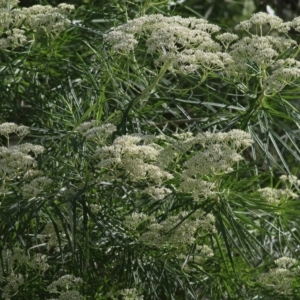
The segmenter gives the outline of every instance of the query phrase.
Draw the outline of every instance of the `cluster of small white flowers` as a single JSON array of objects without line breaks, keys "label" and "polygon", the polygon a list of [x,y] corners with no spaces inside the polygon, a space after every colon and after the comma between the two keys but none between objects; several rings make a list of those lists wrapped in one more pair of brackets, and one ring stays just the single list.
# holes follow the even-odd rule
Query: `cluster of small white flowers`
[{"label": "cluster of small white flowers", "polygon": [[70,291],[64,291],[60,293],[59,298],[52,298],[48,300],[81,300],[86,299],[85,297],[81,295],[78,291],[72,290]]},{"label": "cluster of small white flowers", "polygon": [[287,257],[282,257],[275,260],[275,264],[280,268],[288,269],[295,265],[298,261],[295,259]]},{"label": "cluster of small white flowers", "polygon": [[214,252],[213,251],[209,246],[205,245],[197,245],[196,248],[196,253],[200,253],[198,254],[204,257],[212,257],[214,256]]},{"label": "cluster of small white flowers", "polygon": [[295,185],[300,186],[300,181],[297,176],[291,175],[283,175],[279,177],[280,181],[285,182],[283,183],[288,183],[292,185]]},{"label": "cluster of small white flowers", "polygon": [[124,289],[118,292],[118,294],[123,296],[122,299],[123,300],[142,300],[145,298],[139,293],[138,292],[135,288],[131,288],[133,289]]},{"label": "cluster of small white flowers", "polygon": [[206,73],[215,70],[222,70],[228,62],[232,62],[229,55],[221,52],[221,46],[211,38],[211,34],[219,31],[219,27],[213,24],[209,24],[206,20],[193,18],[183,18],[178,16],[168,17],[159,14],[155,15],[144,16],[130,21],[126,24],[116,27],[104,36],[105,41],[112,45],[112,50],[122,53],[127,53],[133,50],[141,40],[145,39],[147,51],[158,56],[155,62],[158,66],[167,63],[170,70],[185,74],[192,73],[201,69]]},{"label": "cluster of small white flowers", "polygon": [[[240,40],[231,46],[229,53],[232,57],[234,61],[234,64],[230,64],[227,69],[226,67],[225,73],[230,76],[238,77],[240,72],[245,77],[249,71],[249,61],[257,68],[258,76],[267,76],[264,74],[260,74],[269,67],[273,67],[279,55],[283,52],[289,49],[296,42],[291,39],[280,37],[264,36],[260,36],[254,35],[250,37],[245,37]],[[252,75],[253,71],[250,74]]]},{"label": "cluster of small white flowers", "polygon": [[25,34],[25,31],[21,29],[16,28],[12,28],[14,29],[8,30],[5,33],[6,37],[4,38],[0,38],[0,49],[11,49],[24,45],[28,40],[28,39]]},{"label": "cluster of small white flowers", "polygon": [[23,175],[23,179],[25,180],[37,177],[38,176],[42,176],[43,174],[43,172],[39,170],[29,170]]},{"label": "cluster of small white flowers", "polygon": [[205,132],[205,134],[199,134],[196,136],[197,142],[201,142],[203,145],[218,144],[225,144],[229,145],[232,149],[237,150],[241,149],[243,150],[249,147],[253,144],[253,141],[250,134],[244,131],[236,129],[235,129],[228,132],[219,132],[215,133],[209,132]]},{"label": "cluster of small white flowers", "polygon": [[290,27],[294,28],[295,30],[299,32],[300,30],[300,17],[296,17],[295,19],[290,22],[289,23]]},{"label": "cluster of small white flowers", "polygon": [[46,261],[46,256],[39,253],[35,254],[31,257],[25,253],[25,251],[17,247],[12,250],[7,249],[2,251],[2,255],[1,260],[3,263],[0,269],[0,277],[1,281],[6,283],[2,290],[2,299],[10,300],[9,299],[18,293],[18,288],[25,283],[26,276],[24,280],[23,275],[18,273],[21,266],[30,267],[33,271],[39,273],[37,274],[42,275],[48,270],[49,266]]},{"label": "cluster of small white flowers", "polygon": [[169,217],[165,220],[159,223],[157,220],[144,217],[144,222],[145,222],[147,231],[141,234],[138,240],[152,246],[160,248],[171,247],[180,248],[180,246],[189,245],[195,242],[195,233],[199,231],[199,232],[204,234],[216,232],[215,225],[215,220],[213,215],[209,214],[205,215],[202,211],[198,211],[193,214],[189,216],[189,212],[182,212],[178,215]]},{"label": "cluster of small white flowers", "polygon": [[259,278],[259,282],[264,286],[269,289],[274,293],[277,293],[283,295],[290,295],[291,291],[292,282],[294,277],[298,276],[298,271],[290,269],[297,263],[297,260],[290,258],[286,257],[282,257],[274,261],[278,267],[270,270],[268,273],[262,274]]},{"label": "cluster of small white flowers", "polygon": [[24,277],[22,276],[24,275],[11,273],[5,278],[7,282],[7,284],[3,287],[2,292],[2,299],[6,300],[10,300],[12,296],[16,295],[18,292],[19,287],[23,285],[24,283]]},{"label": "cluster of small white flowers", "polygon": [[11,9],[16,6],[18,5],[19,1],[20,0],[0,0],[0,8],[2,9],[4,8]]},{"label": "cluster of small white flowers", "polygon": [[223,45],[226,50],[230,44],[235,41],[239,39],[238,35],[230,33],[224,33],[220,35],[215,36],[217,37],[215,38],[218,39]]},{"label": "cluster of small white flowers", "polygon": [[[19,1],[10,0],[12,1],[0,1],[0,49],[12,49],[25,44],[29,40],[25,34],[26,29],[39,32],[41,31],[45,31],[49,34],[57,34],[65,29],[71,22],[65,17],[76,8],[72,5],[66,4],[59,4],[58,7],[35,5],[28,8],[16,8]],[[6,37],[1,37],[4,33]]]},{"label": "cluster of small white flowers", "polygon": [[96,126],[96,121],[92,120],[94,121],[88,122],[86,122],[80,125],[77,130],[78,132],[89,140],[97,140],[103,142],[107,139],[107,137],[111,135],[115,130],[116,132],[116,126],[110,123],[101,125],[102,126]]},{"label": "cluster of small white flowers", "polygon": [[66,290],[68,291],[73,290],[77,290],[75,289],[79,287],[77,286],[83,282],[83,280],[82,279],[73,275],[69,274],[68,274],[61,277],[57,280],[51,283],[47,288],[47,290],[51,293],[57,293],[61,294],[62,293]]},{"label": "cluster of small white flowers", "polygon": [[216,174],[227,173],[233,171],[232,165],[237,162],[244,158],[236,152],[236,150],[231,149],[228,145],[216,144],[214,145],[207,146],[205,150],[197,153],[187,160],[183,165],[186,168],[183,172],[183,176],[190,176],[188,177],[199,176]]},{"label": "cluster of small white flowers", "polygon": [[123,222],[123,223],[128,229],[135,230],[142,224],[145,223],[151,223],[155,222],[155,218],[152,216],[147,215],[143,213],[139,213],[135,212],[130,215],[126,216]]},{"label": "cluster of small white flowers", "polygon": [[181,157],[185,156],[186,151],[190,153],[182,164],[184,168],[180,176],[181,180],[178,191],[185,193],[191,193],[195,201],[213,196],[218,192],[215,189],[217,185],[215,182],[211,182],[204,176],[208,176],[231,172],[233,164],[243,159],[238,152],[243,150],[253,144],[250,134],[240,130],[233,130],[226,133],[222,132],[216,133],[207,132],[194,136],[190,135],[174,135],[175,139],[171,139],[166,147],[160,151],[159,160],[160,166],[167,168],[178,163]]},{"label": "cluster of small white flowers", "polygon": [[249,32],[250,30],[253,26],[261,28],[264,26],[269,25],[270,29],[271,30],[275,29],[281,32],[287,32],[289,28],[284,23],[282,19],[274,15],[271,15],[267,13],[261,12],[252,15],[252,16],[249,20],[243,21],[238,25],[234,28],[237,30],[243,30]]},{"label": "cluster of small white flowers", "polygon": [[290,85],[297,79],[300,78],[300,62],[292,58],[291,58],[283,60],[283,59],[278,60],[274,65],[272,69],[272,74],[268,76],[265,77],[263,81],[263,86],[265,90],[265,93],[278,92],[280,92],[285,86]]},{"label": "cluster of small white flowers", "polygon": [[40,274],[44,274],[49,268],[50,267],[48,263],[47,262],[47,256],[40,253],[37,253],[29,260],[28,265],[36,271],[40,272],[38,273]]},{"label": "cluster of small white flowers", "polygon": [[[300,78],[300,63],[293,58],[285,59],[279,58],[282,54],[290,50],[293,46],[297,47],[297,42],[286,35],[291,28],[299,30],[300,18],[297,18],[290,22],[285,22],[276,16],[260,12],[254,15],[248,20],[242,22],[235,28],[238,30],[243,30],[248,32],[250,36],[241,39],[229,47],[228,55],[230,54],[234,62],[226,67],[225,74],[228,76],[248,81],[255,76],[261,81],[263,90],[266,95],[280,92],[286,85],[291,85],[296,79]],[[250,33],[252,28],[257,29],[255,34]],[[274,30],[278,31],[276,35],[269,33]],[[279,36],[282,32],[285,36]]]},{"label": "cluster of small white flowers", "polygon": [[90,129],[94,127],[95,126],[97,126],[97,122],[96,120],[92,120],[92,121],[85,122],[80,125],[77,129],[77,132],[81,134],[85,133],[86,132]]},{"label": "cluster of small white flowers", "polygon": [[24,143],[22,144],[21,144],[7,148],[8,149],[13,152],[14,151],[25,153],[33,152],[35,156],[36,156],[43,153],[45,149],[43,146],[31,144],[32,143]]},{"label": "cluster of small white flowers", "polygon": [[182,175],[187,176],[210,175],[218,173],[227,173],[232,171],[232,165],[237,162],[243,159],[241,155],[237,153],[238,149],[242,149],[249,147],[253,142],[249,134],[239,130],[233,130],[227,133],[212,133],[208,132],[203,135],[202,134],[198,134],[193,141],[194,145],[200,144],[203,148],[202,150],[193,152],[196,153],[183,163],[185,169]]},{"label": "cluster of small white flowers", "polygon": [[29,155],[17,149],[17,145],[16,147],[15,145],[13,149],[4,147],[0,147],[0,178],[3,179],[13,179],[19,175],[36,166],[36,161]]},{"label": "cluster of small white flowers", "polygon": [[185,176],[183,176],[183,178],[178,188],[178,191],[185,193],[191,193],[193,197],[194,201],[199,202],[202,198],[206,199],[216,194],[216,189],[215,191],[216,186],[217,186],[215,182],[211,182],[200,179],[196,179]]},{"label": "cluster of small white flowers", "polygon": [[[43,153],[44,149],[41,145],[34,145],[30,143],[26,143],[17,145],[9,147],[0,146],[0,178],[2,182],[0,189],[0,194],[6,194],[8,191],[7,182],[14,179],[19,176],[25,173],[24,179],[31,177],[37,176],[37,172],[40,172],[34,170],[37,164],[36,160],[28,153],[33,153],[35,157],[39,154]],[[0,126],[0,135],[4,135],[9,141],[9,136],[12,132],[18,134],[20,138],[22,138],[29,133],[29,128],[25,126],[19,126],[13,123],[2,123]],[[28,191],[32,193],[31,186],[26,187]]]},{"label": "cluster of small white flowers", "polygon": [[160,187],[150,186],[143,190],[143,194],[144,193],[149,195],[156,200],[160,200],[164,199],[167,195],[171,194],[173,192],[169,189],[164,187]]},{"label": "cluster of small white flowers", "polygon": [[293,199],[297,199],[299,196],[291,190],[289,189],[275,189],[268,187],[264,188],[258,189],[258,191],[264,199],[268,202],[272,204],[279,204],[283,198],[285,200],[290,198]]},{"label": "cluster of small white flowers", "polygon": [[21,191],[24,197],[29,199],[35,198],[48,187],[51,185],[52,181],[52,180],[44,176],[40,176],[42,177],[37,177],[32,180],[31,181],[30,183],[26,183],[21,187]]},{"label": "cluster of small white flowers", "polygon": [[140,145],[144,141],[142,136],[125,135],[116,138],[111,146],[105,146],[98,149],[95,153],[94,158],[100,160],[100,163],[96,166],[99,168],[105,168],[110,170],[116,178],[125,176],[133,182],[145,180],[152,182],[157,185],[161,185],[163,181],[174,178],[171,174],[162,170],[159,166],[155,165],[159,152],[158,145],[152,144]]},{"label": "cluster of small white flowers", "polygon": [[30,133],[30,131],[29,127],[25,126],[18,126],[17,124],[13,123],[4,123],[0,124],[0,135],[4,135],[8,139],[10,134],[15,133],[21,138],[22,138]]}]

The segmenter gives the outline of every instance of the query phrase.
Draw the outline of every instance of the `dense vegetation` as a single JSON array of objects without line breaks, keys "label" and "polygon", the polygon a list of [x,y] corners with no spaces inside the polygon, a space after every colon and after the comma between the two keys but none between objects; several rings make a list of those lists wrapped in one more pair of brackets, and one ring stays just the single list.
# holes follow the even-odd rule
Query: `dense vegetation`
[{"label": "dense vegetation", "polygon": [[300,129],[299,87],[300,77],[299,44],[300,20],[292,1],[283,12],[279,4],[250,1],[232,2],[208,1],[200,5],[197,1],[109,1],[98,3],[74,1],[75,5],[50,2],[53,6],[0,0],[0,236],[0,286],[2,299],[158,299],[299,299],[300,286],[299,273],[299,192]]}]

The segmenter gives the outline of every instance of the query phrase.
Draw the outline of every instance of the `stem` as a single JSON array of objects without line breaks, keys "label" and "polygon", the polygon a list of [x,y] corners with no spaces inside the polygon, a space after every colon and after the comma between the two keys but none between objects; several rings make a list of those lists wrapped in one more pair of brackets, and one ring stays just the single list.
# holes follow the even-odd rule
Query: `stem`
[{"label": "stem", "polygon": [[142,100],[148,98],[158,83],[162,78],[167,70],[171,63],[171,61],[167,61],[162,67],[160,70],[160,71],[153,81],[149,86],[145,88],[141,94],[130,102],[127,107],[126,111],[124,112],[123,117],[121,122],[122,130],[123,134],[126,134],[126,123],[129,112],[133,106]]}]

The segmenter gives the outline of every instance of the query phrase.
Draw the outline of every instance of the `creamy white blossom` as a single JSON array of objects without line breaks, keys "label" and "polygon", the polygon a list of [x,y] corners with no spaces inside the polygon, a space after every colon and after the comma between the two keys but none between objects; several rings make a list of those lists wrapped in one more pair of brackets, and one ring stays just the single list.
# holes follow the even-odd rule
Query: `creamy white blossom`
[{"label": "creamy white blossom", "polygon": [[268,25],[271,29],[275,29],[279,30],[282,29],[283,20],[277,16],[262,12],[257,13],[253,14],[249,20],[243,21],[238,25],[235,28],[238,30],[243,30],[248,31],[253,27],[251,26],[256,26],[260,28],[264,25]]},{"label": "creamy white blossom", "polygon": [[281,175],[283,176],[279,176],[281,177],[279,178],[282,182],[292,184],[290,185],[295,185],[300,186],[300,181],[297,176],[291,175]]},{"label": "creamy white blossom", "polygon": [[291,190],[289,189],[276,189],[268,187],[266,187],[264,188],[258,189],[258,191],[264,199],[268,202],[272,204],[279,204],[282,200],[291,199],[297,199],[299,196]]},{"label": "creamy white blossom", "polygon": [[274,261],[277,267],[272,269],[267,273],[265,273],[259,276],[259,282],[268,289],[270,289],[273,293],[277,294],[286,295],[286,296],[291,294],[291,289],[293,278],[299,277],[297,269],[291,268],[298,262],[295,259],[287,257],[282,257]]},{"label": "creamy white blossom", "polygon": [[221,45],[213,40],[211,34],[219,31],[219,27],[208,23],[205,19],[188,18],[184,18],[177,16],[167,17],[159,14],[155,15],[144,16],[130,21],[111,30],[104,36],[105,41],[110,44],[113,50],[120,53],[127,53],[134,50],[144,39],[147,52],[155,56],[155,65],[166,65],[171,71],[186,74],[192,73],[200,69],[205,73],[224,69],[227,64],[231,62],[231,56],[221,52]]},{"label": "creamy white blossom", "polygon": [[164,187],[160,187],[150,186],[143,190],[143,193],[147,194],[154,198],[156,200],[160,200],[164,199],[167,195],[171,194],[173,192],[169,189]]},{"label": "creamy white blossom", "polygon": [[134,182],[145,180],[160,185],[162,182],[173,178],[173,175],[162,169],[157,165],[155,163],[159,154],[159,150],[157,145],[148,144],[142,145],[143,137],[134,135],[125,135],[115,139],[112,145],[99,148],[95,153],[94,157],[100,161],[97,167],[100,168],[107,168],[117,178],[125,175],[129,179]]},{"label": "creamy white blossom", "polygon": [[198,232],[205,234],[215,232],[215,218],[210,214],[205,214],[201,211],[198,211],[192,214],[186,211],[184,211],[179,214],[174,216],[171,216],[164,220],[160,222],[154,219],[147,219],[148,223],[146,227],[147,228],[146,232],[142,233],[139,238],[139,241],[160,248],[169,247],[173,247],[177,248],[185,245],[189,245],[195,242],[196,238],[195,234]]},{"label": "creamy white blossom", "polygon": [[22,185],[24,186],[21,187],[21,191],[24,197],[29,199],[30,198],[34,198],[38,196],[41,193],[48,187],[51,185],[52,181],[52,180],[44,176],[40,176],[33,179],[28,183]]},{"label": "creamy white blossom", "polygon": [[53,7],[49,5],[44,6],[40,5],[36,5],[26,8],[18,8],[16,7],[19,1],[12,0],[8,1],[0,1],[0,49],[6,49],[10,50],[30,42],[30,38],[25,34],[26,30],[34,31],[40,33],[46,31],[48,35],[55,35],[66,29],[66,27],[70,24],[70,20],[67,17],[69,13],[75,9],[74,5],[65,4],[61,4],[57,7]]},{"label": "creamy white blossom", "polygon": [[76,290],[76,289],[80,283],[81,284],[83,281],[82,279],[71,274],[61,276],[58,280],[52,282],[47,288],[47,290],[51,293],[60,293],[60,291],[65,289],[70,290]]},{"label": "creamy white blossom", "polygon": [[77,132],[79,133],[87,139],[89,140],[93,140],[97,141],[101,143],[105,142],[108,137],[115,131],[116,131],[116,126],[112,124],[109,123],[98,126],[96,125],[97,121],[93,120],[89,122],[85,122],[82,124],[77,128]]}]

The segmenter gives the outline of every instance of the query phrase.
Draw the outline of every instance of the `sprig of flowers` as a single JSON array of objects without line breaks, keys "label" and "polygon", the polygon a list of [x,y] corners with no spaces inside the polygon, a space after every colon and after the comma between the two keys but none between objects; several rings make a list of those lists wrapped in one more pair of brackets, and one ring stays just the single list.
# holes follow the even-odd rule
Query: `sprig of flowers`
[{"label": "sprig of flowers", "polygon": [[113,29],[104,36],[104,40],[111,45],[114,51],[125,54],[135,49],[139,43],[144,42],[147,52],[155,56],[155,64],[159,66],[168,64],[168,69],[174,72],[186,74],[193,73],[200,70],[207,76],[208,73],[224,69],[227,64],[231,62],[231,57],[226,53],[222,53],[220,44],[213,40],[212,34],[219,31],[219,27],[213,24],[209,24],[206,20],[194,18],[183,18],[178,16],[168,17],[158,14],[154,15],[144,16],[130,21]]}]

